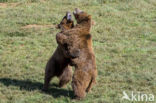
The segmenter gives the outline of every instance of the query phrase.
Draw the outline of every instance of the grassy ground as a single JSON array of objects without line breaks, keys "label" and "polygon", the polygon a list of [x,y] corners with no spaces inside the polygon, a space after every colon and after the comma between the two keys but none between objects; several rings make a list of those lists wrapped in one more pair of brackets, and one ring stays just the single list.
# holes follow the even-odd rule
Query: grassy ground
[{"label": "grassy ground", "polygon": [[[127,93],[131,93],[131,91],[137,92],[154,94],[156,97],[156,0],[85,0],[14,0],[0,0],[0,72],[0,103],[66,103],[70,102],[87,103],[131,103],[131,101],[125,100],[121,100],[122,95],[122,91],[126,91]],[[46,93],[40,92],[43,84],[44,70],[45,64],[56,48],[57,44],[55,38],[56,33],[59,31],[54,26],[60,22],[66,11],[73,11],[76,6],[91,14],[96,24],[92,29],[93,40],[93,44],[95,52],[98,71],[97,84],[87,96],[84,100],[78,101],[72,99],[73,94],[70,82],[66,88],[61,89],[56,86],[58,79],[54,77],[50,87],[49,92]],[[145,102],[136,102],[139,103],[146,103]]]}]

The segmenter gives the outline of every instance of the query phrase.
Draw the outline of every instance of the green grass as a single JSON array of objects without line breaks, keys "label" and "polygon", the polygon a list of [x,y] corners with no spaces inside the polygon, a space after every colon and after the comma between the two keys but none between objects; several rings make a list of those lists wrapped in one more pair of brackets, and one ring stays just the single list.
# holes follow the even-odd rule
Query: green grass
[{"label": "green grass", "polygon": [[[156,98],[156,0],[81,0],[0,0],[1,3],[7,3],[7,6],[0,5],[0,103],[66,103],[70,102],[83,103],[132,103],[131,101],[121,100],[122,96],[122,91],[125,91],[129,93],[132,91],[136,92],[140,91],[141,93],[154,94]],[[93,88],[91,92],[87,95],[85,99],[78,101],[72,99],[73,94],[70,82],[66,88],[59,88],[55,85],[58,83],[58,79],[54,78],[51,82],[50,90],[46,93],[41,92],[44,76],[44,69],[47,61],[53,53],[57,46],[55,38],[56,33],[60,31],[53,27],[33,28],[27,28],[23,29],[24,26],[33,24],[44,25],[54,25],[58,24],[67,11],[73,11],[77,7],[91,14],[93,19],[97,23],[92,28],[91,32],[93,39],[93,43],[96,59],[98,72],[97,83]],[[136,103],[148,103],[144,101]],[[9,3],[11,3],[18,3],[15,5]]]}]

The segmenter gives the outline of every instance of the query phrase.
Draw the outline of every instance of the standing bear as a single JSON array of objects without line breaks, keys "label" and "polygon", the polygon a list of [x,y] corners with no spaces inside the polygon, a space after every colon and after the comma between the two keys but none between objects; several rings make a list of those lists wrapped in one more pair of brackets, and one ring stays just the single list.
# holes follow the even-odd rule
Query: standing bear
[{"label": "standing bear", "polygon": [[[66,51],[63,51],[61,46],[59,44],[58,46],[54,53],[47,63],[45,71],[44,85],[43,90],[47,91],[46,90],[48,89],[49,83],[52,77],[56,76],[60,78],[59,86],[62,87],[69,82],[72,78],[72,68],[69,64],[70,62],[70,58],[72,57],[67,57],[69,56],[65,54],[67,54]],[[59,25],[58,26],[59,30],[60,28],[62,33],[63,32],[70,29],[74,27],[74,23],[72,19],[71,20],[71,15],[68,11],[66,14]]]},{"label": "standing bear", "polygon": [[71,29],[65,31],[57,34],[56,37],[57,43],[63,47],[65,47],[62,49],[70,54],[67,55],[77,58],[71,58],[71,63],[74,67],[75,65],[75,69],[72,80],[72,87],[75,95],[77,99],[80,99],[85,97],[87,91],[88,93],[92,86],[92,85],[96,83],[96,79],[97,73],[96,65],[94,52],[92,46],[92,37],[90,33],[90,31],[92,23],[91,19],[91,15],[87,14],[87,13],[76,8],[74,12],[73,13],[77,22],[77,25]]}]

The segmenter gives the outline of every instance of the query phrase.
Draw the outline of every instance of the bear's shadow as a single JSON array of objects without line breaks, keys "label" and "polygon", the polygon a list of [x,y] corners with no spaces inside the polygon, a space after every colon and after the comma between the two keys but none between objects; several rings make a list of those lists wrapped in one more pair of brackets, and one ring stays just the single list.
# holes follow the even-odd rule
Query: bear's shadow
[{"label": "bear's shadow", "polygon": [[6,86],[11,86],[9,85],[20,87],[20,90],[26,90],[28,91],[39,90],[43,93],[50,95],[51,95],[55,98],[58,98],[62,96],[67,97],[73,98],[74,96],[74,95],[73,91],[64,89],[63,88],[59,88],[57,84],[51,84],[49,87],[48,91],[44,92],[42,90],[43,84],[39,82],[33,82],[30,80],[21,80],[6,78],[0,78],[0,83],[2,83]]}]

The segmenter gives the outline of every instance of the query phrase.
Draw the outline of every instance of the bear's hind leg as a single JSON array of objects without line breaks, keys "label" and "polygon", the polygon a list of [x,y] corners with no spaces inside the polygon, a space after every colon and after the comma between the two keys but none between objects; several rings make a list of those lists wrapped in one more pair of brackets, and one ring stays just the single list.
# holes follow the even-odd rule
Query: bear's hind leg
[{"label": "bear's hind leg", "polygon": [[85,97],[86,95],[86,89],[88,86],[91,79],[91,77],[87,72],[82,70],[76,69],[73,76],[72,85],[73,90],[76,97],[76,99],[80,99]]},{"label": "bear's hind leg", "polygon": [[59,77],[60,81],[59,83],[59,87],[64,87],[72,78],[72,67],[68,65],[66,66],[68,67],[65,67],[63,72],[61,76]]},{"label": "bear's hind leg", "polygon": [[45,72],[44,83],[43,89],[44,91],[48,90],[50,79],[51,81],[51,78],[55,76],[55,72],[54,74],[56,68],[55,65],[54,60],[51,58],[48,62],[46,66]]},{"label": "bear's hind leg", "polygon": [[87,93],[90,91],[92,87],[95,83],[95,78],[91,78],[91,80],[86,90]]},{"label": "bear's hind leg", "polygon": [[86,92],[89,92],[91,90],[92,86],[96,84],[96,82],[97,70],[95,68],[92,72],[92,77],[88,86],[86,90]]}]

